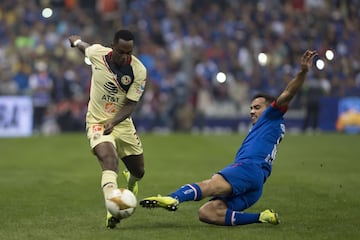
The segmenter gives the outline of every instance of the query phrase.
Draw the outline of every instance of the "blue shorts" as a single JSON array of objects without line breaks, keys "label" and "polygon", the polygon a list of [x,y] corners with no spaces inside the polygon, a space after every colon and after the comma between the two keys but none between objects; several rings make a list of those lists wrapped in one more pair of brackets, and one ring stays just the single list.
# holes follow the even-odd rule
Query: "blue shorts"
[{"label": "blue shorts", "polygon": [[242,211],[248,208],[257,202],[262,194],[264,181],[265,178],[264,173],[260,165],[252,163],[244,162],[237,162],[227,166],[222,170],[217,173],[222,175],[225,179],[232,187],[233,191],[231,195],[222,197],[216,197],[212,199],[220,199],[224,201],[229,209],[237,211]]}]

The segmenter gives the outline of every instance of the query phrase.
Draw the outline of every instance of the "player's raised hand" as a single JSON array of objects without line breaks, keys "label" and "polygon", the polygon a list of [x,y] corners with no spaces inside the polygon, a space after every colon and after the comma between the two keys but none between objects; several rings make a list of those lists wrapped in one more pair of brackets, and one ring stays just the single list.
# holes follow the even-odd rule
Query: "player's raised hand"
[{"label": "player's raised hand", "polygon": [[72,47],[75,47],[75,44],[74,44],[76,41],[81,39],[81,37],[77,35],[73,35],[68,38],[70,43],[71,48]]},{"label": "player's raised hand", "polygon": [[301,59],[301,69],[305,71],[308,71],[310,69],[313,62],[314,57],[318,55],[316,51],[313,51],[307,50],[303,55]]}]

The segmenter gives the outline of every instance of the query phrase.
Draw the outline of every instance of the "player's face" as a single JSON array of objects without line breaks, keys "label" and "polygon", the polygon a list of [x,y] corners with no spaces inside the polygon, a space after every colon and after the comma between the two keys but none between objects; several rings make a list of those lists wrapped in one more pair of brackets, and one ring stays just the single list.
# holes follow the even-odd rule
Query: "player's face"
[{"label": "player's face", "polygon": [[119,40],[116,44],[113,45],[112,60],[116,65],[121,66],[128,64],[130,62],[131,56],[133,49],[133,41],[127,41],[120,39]]},{"label": "player's face", "polygon": [[250,112],[251,122],[253,126],[257,121],[263,112],[268,106],[268,103],[267,103],[265,98],[261,97],[257,98],[255,98],[252,102],[250,108]]}]

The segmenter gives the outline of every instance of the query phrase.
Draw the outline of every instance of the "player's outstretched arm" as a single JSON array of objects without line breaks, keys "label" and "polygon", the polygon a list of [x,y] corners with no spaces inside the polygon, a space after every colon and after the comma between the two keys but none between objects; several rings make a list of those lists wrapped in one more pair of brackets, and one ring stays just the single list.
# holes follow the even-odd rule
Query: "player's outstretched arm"
[{"label": "player's outstretched arm", "polygon": [[71,48],[72,47],[75,47],[79,49],[84,55],[85,53],[85,49],[91,45],[81,40],[81,37],[77,35],[73,35],[68,38],[70,43]]},{"label": "player's outstretched arm", "polygon": [[317,56],[317,52],[308,50],[302,55],[300,63],[301,68],[300,70],[295,77],[295,78],[290,81],[284,90],[280,95],[277,100],[277,106],[281,107],[282,106],[287,106],[298,91],[302,86],[306,78],[307,73],[311,67],[313,62],[314,57]]}]

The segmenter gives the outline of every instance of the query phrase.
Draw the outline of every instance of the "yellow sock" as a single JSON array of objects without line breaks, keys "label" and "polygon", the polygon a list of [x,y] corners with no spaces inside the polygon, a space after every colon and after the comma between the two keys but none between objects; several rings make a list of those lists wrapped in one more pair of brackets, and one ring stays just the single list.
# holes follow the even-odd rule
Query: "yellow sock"
[{"label": "yellow sock", "polygon": [[102,172],[101,185],[101,186],[103,190],[104,198],[106,199],[110,192],[113,190],[118,188],[117,182],[117,178],[118,176],[116,172],[110,170],[106,170]]}]

